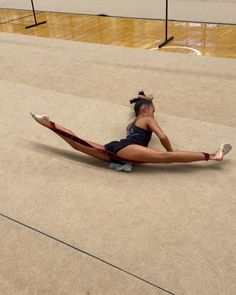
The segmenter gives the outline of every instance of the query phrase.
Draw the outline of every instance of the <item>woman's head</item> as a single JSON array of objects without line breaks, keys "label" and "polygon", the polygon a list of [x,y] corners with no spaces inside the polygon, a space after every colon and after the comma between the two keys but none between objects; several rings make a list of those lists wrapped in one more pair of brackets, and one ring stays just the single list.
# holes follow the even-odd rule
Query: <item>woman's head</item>
[{"label": "woman's head", "polygon": [[140,91],[138,97],[131,100],[130,99],[130,104],[135,103],[134,108],[135,113],[136,117],[142,114],[146,116],[152,116],[155,111],[155,108],[152,102],[153,97],[152,99],[151,99],[145,96],[144,92],[142,91]]}]

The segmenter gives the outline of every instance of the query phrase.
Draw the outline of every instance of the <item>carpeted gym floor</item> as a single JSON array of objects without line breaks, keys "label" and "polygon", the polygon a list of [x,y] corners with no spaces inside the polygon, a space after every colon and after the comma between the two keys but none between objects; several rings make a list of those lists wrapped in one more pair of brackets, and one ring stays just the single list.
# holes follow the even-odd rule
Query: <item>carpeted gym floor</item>
[{"label": "carpeted gym floor", "polygon": [[[31,37],[1,33],[0,110],[0,132],[1,136],[0,173],[0,224],[1,230],[0,273],[1,293],[10,295],[55,294],[131,294],[232,295],[235,289],[234,269],[235,261],[235,169],[236,123],[234,113],[235,107],[235,60],[192,56],[117,47]],[[82,137],[102,144],[123,137],[132,112],[129,101],[141,89],[155,94],[156,118],[169,137],[175,149],[214,152],[222,142],[231,142],[233,150],[222,163],[202,163],[157,165],[152,164],[136,166],[132,173],[119,173],[109,169],[107,164],[73,150],[57,136],[33,121],[29,114],[32,110],[41,113],[48,113],[53,120],[70,129]],[[151,146],[162,150],[159,140],[153,135]]]}]

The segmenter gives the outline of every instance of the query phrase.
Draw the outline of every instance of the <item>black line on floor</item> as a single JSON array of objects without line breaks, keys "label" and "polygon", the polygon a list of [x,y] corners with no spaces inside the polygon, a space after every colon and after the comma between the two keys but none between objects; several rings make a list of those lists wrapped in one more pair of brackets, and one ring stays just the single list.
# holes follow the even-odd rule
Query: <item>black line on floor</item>
[{"label": "black line on floor", "polygon": [[65,242],[50,235],[32,227],[28,225],[14,219],[1,213],[0,212],[0,216],[1,216],[16,223],[32,230],[40,234],[58,242],[75,250],[84,254],[112,267],[131,276],[148,284],[165,292],[172,295],[177,295],[159,286],[140,277],[128,271],[117,266],[98,257],[94,255],[80,249],[72,245]]},{"label": "black line on floor", "polygon": [[[0,25],[10,23],[21,19],[26,18],[33,16],[33,14],[29,14],[31,15],[27,15],[19,18],[13,19],[0,23]],[[39,12],[37,13],[35,14],[37,15],[45,12]]]}]

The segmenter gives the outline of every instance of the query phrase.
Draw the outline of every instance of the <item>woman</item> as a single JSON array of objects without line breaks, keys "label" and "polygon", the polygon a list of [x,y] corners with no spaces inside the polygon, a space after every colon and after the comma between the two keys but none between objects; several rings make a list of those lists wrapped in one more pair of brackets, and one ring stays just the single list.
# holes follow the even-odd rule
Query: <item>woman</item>
[{"label": "woman", "polygon": [[[79,151],[102,160],[112,162],[124,164],[125,163],[184,163],[207,160],[222,161],[224,157],[232,148],[230,144],[222,144],[216,153],[211,154],[204,152],[174,151],[167,136],[160,127],[154,117],[155,108],[153,103],[154,95],[145,95],[143,91],[140,91],[137,98],[130,100],[130,103],[135,103],[134,107],[135,117],[134,121],[127,126],[127,137],[118,141],[113,141],[105,145],[101,145],[88,140],[84,140],[78,137],[71,131],[51,121],[48,116],[45,115],[41,116],[31,112],[32,117],[40,124],[51,129],[61,137],[74,148]],[[156,134],[166,151],[161,151],[148,147],[153,132]]]}]

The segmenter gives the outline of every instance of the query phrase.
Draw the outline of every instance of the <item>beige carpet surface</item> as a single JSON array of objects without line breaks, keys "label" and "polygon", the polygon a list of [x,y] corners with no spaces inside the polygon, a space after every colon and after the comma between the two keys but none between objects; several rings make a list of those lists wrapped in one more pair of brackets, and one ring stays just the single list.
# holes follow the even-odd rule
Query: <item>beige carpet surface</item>
[{"label": "beige carpet surface", "polygon": [[[99,14],[104,14],[112,16],[160,19],[165,19],[165,11],[166,0],[121,0],[117,1],[103,0],[79,0],[81,1],[73,0],[68,1],[56,0],[52,1],[48,0],[34,0],[36,10],[58,12],[90,14],[98,15]],[[236,20],[236,0],[219,0],[215,1],[211,0],[168,0],[169,12],[169,19],[173,20],[221,23],[235,24]],[[27,0],[0,0],[0,8],[31,9],[31,2]]]},{"label": "beige carpet surface", "polygon": [[0,79],[29,85],[44,89],[50,89],[69,94],[85,96],[89,99],[96,98],[103,101],[109,101],[121,105],[128,106],[129,99],[137,95],[138,90],[143,89],[154,94],[157,98],[156,105],[160,113],[164,113],[181,117],[185,117],[229,126],[236,127],[235,111],[236,107],[235,97],[236,89],[236,59],[229,59],[208,57],[190,56],[184,54],[156,52],[145,50],[67,41],[54,40],[2,33],[0,37],[1,49],[1,66]]},{"label": "beige carpet surface", "polygon": [[[220,98],[233,92],[234,61],[229,59],[197,58],[181,55],[160,53],[71,42],[1,34],[0,121],[1,150],[0,159],[0,213],[4,214],[100,258],[174,294],[232,295],[235,289],[235,212],[234,208],[236,192],[235,183],[235,170],[236,155],[234,149],[223,163],[202,163],[161,165],[137,165],[131,174],[119,173],[108,169],[107,164],[73,150],[56,135],[36,123],[29,115],[29,111],[47,112],[53,120],[74,131],[83,138],[102,143],[125,136],[125,131],[131,110],[126,101],[143,85],[145,90],[155,90],[159,95],[156,105],[161,104],[157,119],[176,149],[208,151],[215,151],[221,142],[228,141],[236,147],[235,118],[229,118],[234,104],[225,98],[223,107]],[[93,258],[83,254],[19,224],[1,217],[1,249],[0,283],[5,294],[167,294],[169,293]],[[204,83],[203,74],[211,85],[227,84],[228,87],[206,89],[201,87],[188,98],[188,105],[176,112],[175,107],[183,100],[181,93]],[[203,90],[205,107],[211,103],[211,110],[194,104]],[[167,76],[171,76],[170,83],[179,89],[172,98],[173,89],[169,86],[164,89],[159,86],[167,83]],[[163,149],[154,134],[150,146]]]}]

